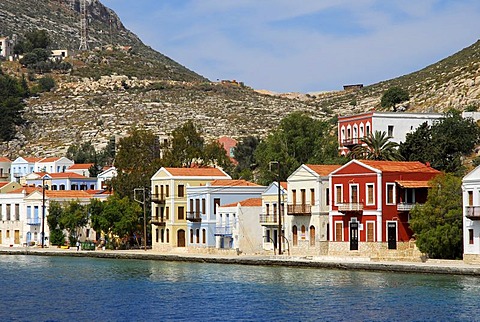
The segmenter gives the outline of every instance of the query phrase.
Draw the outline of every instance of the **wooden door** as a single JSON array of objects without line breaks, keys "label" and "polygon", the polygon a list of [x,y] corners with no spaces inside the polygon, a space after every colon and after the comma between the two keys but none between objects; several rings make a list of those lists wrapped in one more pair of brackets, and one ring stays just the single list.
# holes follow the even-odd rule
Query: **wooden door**
[{"label": "wooden door", "polygon": [[14,244],[20,244],[20,237],[19,230],[15,230],[14,233]]},{"label": "wooden door", "polygon": [[366,240],[368,242],[373,242],[375,241],[374,228],[374,223],[372,222],[367,222],[366,225],[367,229]]},{"label": "wooden door", "polygon": [[388,244],[388,249],[397,249],[397,227],[396,222],[388,222],[387,224]]},{"label": "wooden door", "polygon": [[336,222],[335,225],[335,241],[343,241],[343,227],[342,222]]},{"label": "wooden door", "polygon": [[292,228],[293,238],[293,246],[297,246],[298,244],[298,233],[297,226],[293,226]]},{"label": "wooden door", "polygon": [[185,247],[185,231],[181,229],[177,231],[177,247]]},{"label": "wooden door", "polygon": [[312,226],[310,226],[309,231],[310,242],[310,246],[315,246],[315,228],[312,224]]}]

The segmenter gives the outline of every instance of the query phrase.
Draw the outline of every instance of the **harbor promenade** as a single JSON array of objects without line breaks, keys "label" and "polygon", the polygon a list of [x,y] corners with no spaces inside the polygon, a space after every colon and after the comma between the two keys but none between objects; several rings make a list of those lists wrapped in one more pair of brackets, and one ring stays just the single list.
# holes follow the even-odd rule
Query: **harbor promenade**
[{"label": "harbor promenade", "polygon": [[173,253],[164,254],[151,250],[138,249],[134,250],[97,250],[91,251],[71,249],[62,249],[55,247],[44,248],[30,247],[0,247],[0,255],[21,255],[54,256],[87,257],[98,258],[152,260],[194,262],[226,264],[278,266],[333,269],[373,271],[436,274],[450,274],[476,276],[480,276],[480,265],[474,264],[467,264],[460,260],[441,260],[429,259],[425,262],[387,261],[372,261],[368,258],[352,257],[310,256],[306,257],[281,255],[273,256],[263,256],[231,255],[227,256],[207,254]]}]

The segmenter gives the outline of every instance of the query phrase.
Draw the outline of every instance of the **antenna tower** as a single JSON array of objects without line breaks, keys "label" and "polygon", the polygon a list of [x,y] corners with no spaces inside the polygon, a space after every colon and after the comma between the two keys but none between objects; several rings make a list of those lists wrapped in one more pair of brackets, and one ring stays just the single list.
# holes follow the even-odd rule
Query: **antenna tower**
[{"label": "antenna tower", "polygon": [[88,28],[87,11],[86,0],[80,0],[80,31],[81,35],[80,44],[79,50],[88,50]]}]

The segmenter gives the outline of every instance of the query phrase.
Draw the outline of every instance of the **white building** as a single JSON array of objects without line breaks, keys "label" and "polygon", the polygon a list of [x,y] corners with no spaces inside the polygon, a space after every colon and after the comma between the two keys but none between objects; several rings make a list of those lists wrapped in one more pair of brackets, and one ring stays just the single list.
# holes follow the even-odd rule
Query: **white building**
[{"label": "white building", "polygon": [[289,176],[287,180],[288,184],[288,206],[285,227],[286,235],[291,245],[291,253],[296,255],[300,254],[305,255],[318,255],[328,253],[328,248],[330,199],[329,180],[329,174],[340,167],[340,165],[306,165],[302,165]]},{"label": "white building", "polygon": [[66,172],[67,169],[73,165],[74,165],[74,161],[71,160],[65,157],[47,157],[49,158],[44,158],[40,160],[35,163],[35,171],[37,172],[60,173]]},{"label": "white building", "polygon": [[338,134],[339,150],[341,154],[345,154],[356,145],[361,144],[363,138],[377,131],[384,132],[391,137],[391,141],[398,143],[405,142],[407,134],[413,132],[422,124],[426,122],[430,125],[444,117],[441,113],[414,113],[392,112],[384,112],[372,111],[356,115],[346,116],[340,116],[338,119]]},{"label": "white building", "polygon": [[[260,224],[263,230],[262,237],[263,235],[263,249],[271,254],[274,252],[276,253],[278,248],[278,232],[279,228],[278,213],[278,182],[272,182],[262,194],[262,211],[259,216]],[[287,199],[287,182],[280,182],[280,199],[282,219],[282,227],[285,227],[285,206]],[[282,237],[282,250],[288,250],[288,244]],[[284,234],[284,229],[281,230]]]},{"label": "white building", "polygon": [[0,157],[0,182],[3,181],[10,181],[10,174],[12,161],[9,159],[5,157]]},{"label": "white building", "polygon": [[263,230],[258,221],[258,216],[262,209],[262,198],[251,198],[236,203],[228,204],[218,207],[218,215],[216,218],[216,248],[220,250],[230,250],[240,254],[248,255],[261,253],[263,250]]},{"label": "white building", "polygon": [[0,57],[5,57],[3,58],[9,59],[9,57],[13,55],[14,42],[8,37],[0,37]]},{"label": "white building", "polygon": [[18,157],[18,158],[14,160],[11,164],[11,181],[15,181],[20,182],[20,179],[31,173],[35,171],[35,164],[43,158],[29,157]]},{"label": "white building", "polygon": [[463,178],[462,182],[463,206],[463,230],[464,252],[464,262],[480,262],[480,166],[477,167]]},{"label": "white building", "polygon": [[214,248],[216,244],[216,237],[220,232],[216,230],[216,220],[218,208],[221,205],[234,203],[251,198],[260,198],[262,193],[265,189],[265,187],[243,180],[222,179],[209,182],[201,186],[187,186],[186,190],[187,196],[187,229],[189,236],[187,246],[190,248],[202,248],[209,247]]},{"label": "white building", "polygon": [[112,167],[109,168],[98,174],[97,179],[97,185],[98,189],[105,189],[110,184],[112,179],[117,176],[117,172],[116,168],[112,166]]}]

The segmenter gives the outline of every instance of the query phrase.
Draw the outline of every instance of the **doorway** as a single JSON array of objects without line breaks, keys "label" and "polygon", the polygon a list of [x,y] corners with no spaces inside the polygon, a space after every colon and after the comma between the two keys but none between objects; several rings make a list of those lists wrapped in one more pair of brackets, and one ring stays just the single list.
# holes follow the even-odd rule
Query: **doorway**
[{"label": "doorway", "polygon": [[388,249],[397,249],[397,223],[395,222],[388,222],[387,225],[388,245]]},{"label": "doorway", "polygon": [[350,225],[350,250],[358,250],[358,222],[351,222]]},{"label": "doorway", "polygon": [[185,247],[185,231],[182,229],[177,231],[177,247]]}]

